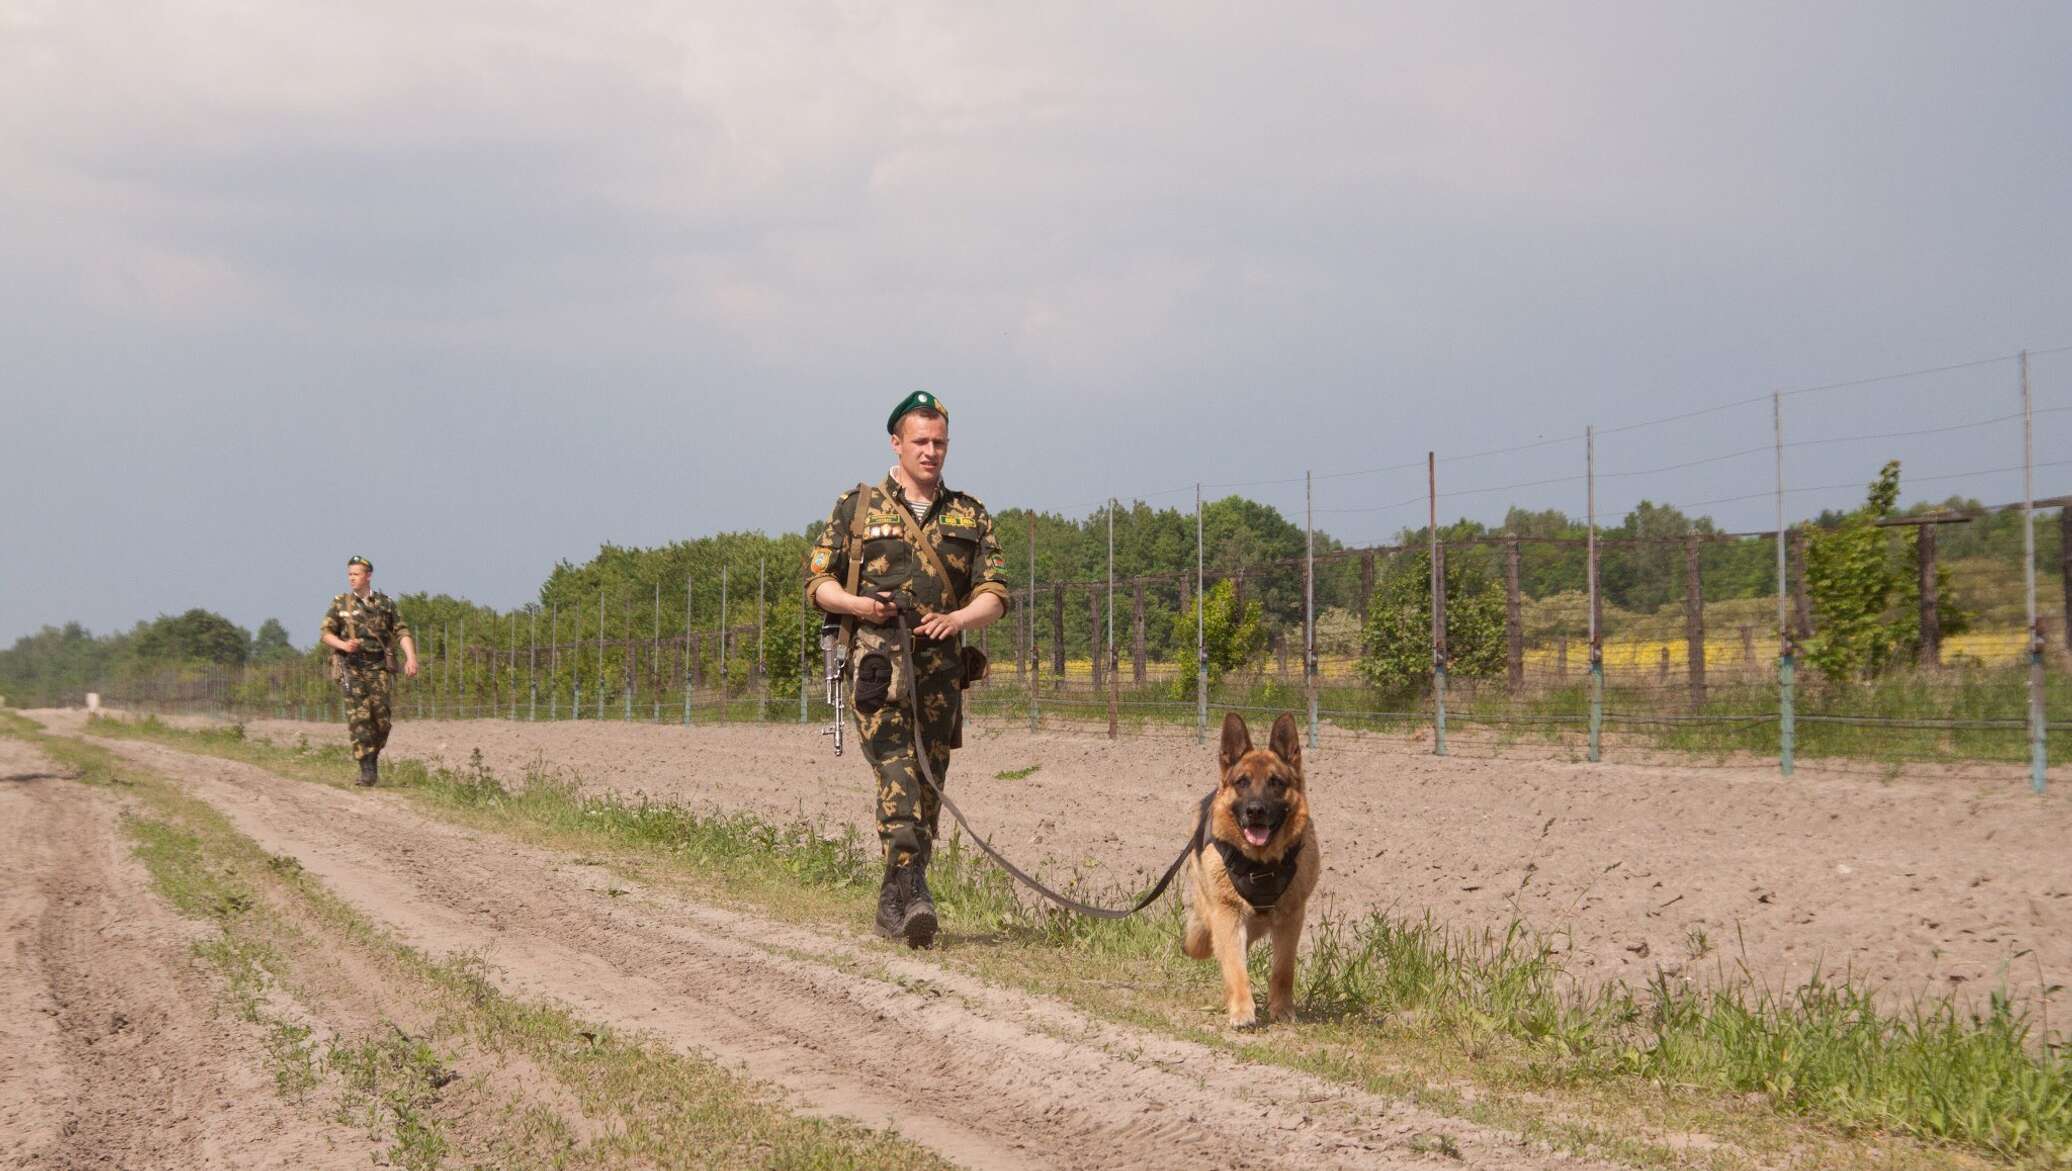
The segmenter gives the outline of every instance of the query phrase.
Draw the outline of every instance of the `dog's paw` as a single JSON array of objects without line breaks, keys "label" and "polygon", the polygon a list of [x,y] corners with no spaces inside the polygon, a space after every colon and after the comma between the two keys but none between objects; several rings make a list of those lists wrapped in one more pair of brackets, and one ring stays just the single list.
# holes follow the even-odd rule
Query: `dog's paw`
[{"label": "dog's paw", "polygon": [[1291,1003],[1270,1006],[1268,1016],[1269,1020],[1274,1023],[1291,1023],[1295,1018],[1295,1011]]},{"label": "dog's paw", "polygon": [[1265,1026],[1254,1011],[1241,1015],[1232,1015],[1229,1019],[1229,1028],[1234,1031],[1243,1032],[1257,1031]]}]

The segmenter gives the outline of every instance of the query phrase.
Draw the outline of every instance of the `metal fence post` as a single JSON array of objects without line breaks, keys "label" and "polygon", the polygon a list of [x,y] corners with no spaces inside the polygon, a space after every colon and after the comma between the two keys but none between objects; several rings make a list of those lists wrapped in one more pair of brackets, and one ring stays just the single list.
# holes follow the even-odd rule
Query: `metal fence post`
[{"label": "metal fence post", "polygon": [[1592,762],[1600,761],[1603,717],[1603,670],[1601,640],[1596,519],[1594,489],[1594,425],[1586,425],[1587,562],[1590,686],[1590,706],[1587,759]]},{"label": "metal fence post", "polygon": [[2023,427],[2024,528],[2024,582],[2027,624],[2029,633],[2029,729],[2032,789],[2039,794],[2045,793],[2047,782],[2047,758],[2044,661],[2045,635],[2038,616],[2036,591],[2032,431],[2032,415],[2028,355],[2024,349],[2019,358]]},{"label": "metal fence post", "polygon": [[1030,669],[1028,680],[1028,709],[1029,731],[1036,732],[1040,723],[1040,698],[1041,662],[1039,654],[1035,608],[1037,595],[1036,560],[1036,534],[1035,515],[1032,509],[1027,515],[1028,599],[1029,610],[1027,620],[1029,633]]},{"label": "metal fence post", "polygon": [[537,668],[537,605],[528,605],[530,624],[528,663],[528,722],[537,722],[537,703],[538,691]]},{"label": "metal fence post", "polygon": [[1434,755],[1446,756],[1446,704],[1447,656],[1445,633],[1445,599],[1443,581],[1443,565],[1437,536],[1436,509],[1435,453],[1428,451],[1428,565],[1430,581],[1430,604],[1434,717]]},{"label": "metal fence post", "polygon": [[681,723],[687,728],[692,722],[692,705],[693,687],[696,670],[695,654],[697,649],[692,634],[694,577],[687,572],[684,639],[684,675],[683,679],[684,697]]},{"label": "metal fence post", "polygon": [[765,609],[766,587],[766,557],[759,557],[758,563],[757,626],[757,646],[754,672],[757,680],[757,722],[766,722],[768,717],[767,707],[769,694],[766,649],[766,616]]},{"label": "metal fence post", "polygon": [[723,563],[719,632],[719,718],[723,723],[727,717],[730,692],[730,681],[728,675],[728,662],[729,640],[728,635],[730,566]]},{"label": "metal fence post", "polygon": [[1304,671],[1307,696],[1308,732],[1308,748],[1315,749],[1317,745],[1319,697],[1315,629],[1313,523],[1313,480],[1311,471],[1305,470],[1305,526]]},{"label": "metal fence post", "polygon": [[1781,394],[1773,392],[1773,436],[1775,475],[1777,624],[1780,640],[1779,665],[1779,703],[1780,773],[1787,778],[1793,774],[1795,746],[1795,713],[1794,704],[1795,670],[1793,637],[1787,613],[1788,573],[1786,545],[1787,535],[1784,517],[1784,472],[1781,418]]},{"label": "metal fence post", "polygon": [[468,643],[466,638],[467,622],[464,615],[460,624],[456,666],[458,667],[459,688],[456,695],[455,719],[464,719],[468,717],[470,692],[468,675],[467,654]]},{"label": "metal fence post", "polygon": [[698,643],[690,635],[690,609],[692,576],[684,573],[684,727],[690,727],[690,687],[698,675]]},{"label": "metal fence post", "polygon": [[[1119,686],[1117,666],[1114,595],[1114,521],[1116,501],[1111,497],[1107,510],[1107,640],[1106,651],[1108,674],[1108,695],[1109,739],[1117,738],[1118,728]],[[1090,656],[1098,666],[1102,651],[1098,638],[1090,639]]]},{"label": "metal fence post", "polygon": [[1197,565],[1195,604],[1197,619],[1197,744],[1206,744],[1208,668],[1208,658],[1205,641],[1205,553],[1203,539],[1203,505],[1201,483],[1195,484]]},{"label": "metal fence post", "polygon": [[655,683],[652,695],[652,707],[651,722],[660,723],[663,689],[662,682],[666,677],[664,672],[660,644],[660,585],[658,577],[653,594],[653,633],[651,641],[651,656],[649,674]]}]

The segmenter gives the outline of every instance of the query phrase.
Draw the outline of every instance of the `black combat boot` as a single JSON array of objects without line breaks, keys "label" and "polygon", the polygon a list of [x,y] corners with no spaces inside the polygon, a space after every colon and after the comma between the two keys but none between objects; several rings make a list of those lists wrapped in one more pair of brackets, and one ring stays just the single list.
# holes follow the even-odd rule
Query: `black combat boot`
[{"label": "black combat boot", "polygon": [[937,912],[925,880],[925,872],[932,853],[932,840],[922,843],[922,848],[912,855],[914,861],[905,869],[904,884],[906,897],[899,933],[911,948],[921,949],[931,947],[938,929]]},{"label": "black combat boot", "polygon": [[359,759],[359,776],[356,784],[363,786],[372,786],[376,784],[378,777],[378,767],[376,755],[370,754]]},{"label": "black combat boot", "polygon": [[896,862],[899,852],[898,848],[888,846],[884,873],[879,894],[875,924],[879,934],[888,938],[898,938],[901,934],[906,906],[904,873],[907,868],[900,867]]}]

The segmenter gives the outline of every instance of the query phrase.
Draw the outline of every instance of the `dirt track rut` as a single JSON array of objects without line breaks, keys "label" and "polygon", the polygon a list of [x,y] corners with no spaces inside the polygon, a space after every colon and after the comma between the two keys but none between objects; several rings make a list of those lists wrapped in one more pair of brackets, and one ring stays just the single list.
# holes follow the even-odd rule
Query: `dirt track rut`
[{"label": "dirt track rut", "polygon": [[291,855],[340,896],[431,954],[479,953],[509,992],[557,999],[587,1018],[707,1052],[781,1088],[795,1107],[891,1126],[963,1164],[988,1167],[1375,1167],[1432,1165],[1411,1143],[1439,1131],[1457,1141],[1470,1166],[1520,1168],[1580,1165],[1515,1138],[1302,1075],[1250,1066],[1211,1049],[1093,1020],[1062,1004],[992,986],[861,937],[846,937],[701,905],[656,889],[630,889],[596,865],[452,826],[417,814],[398,796],[283,780],[256,768],[142,743],[110,743],[122,754],[166,774],[219,808],[269,851]]},{"label": "dirt track rut", "polygon": [[0,1015],[0,1166],[31,1168],[361,1168],[369,1165],[369,1140],[278,1097],[257,1039],[227,1012],[189,951],[200,930],[160,901],[117,826],[118,797],[68,779],[45,757],[20,741],[0,738]]}]

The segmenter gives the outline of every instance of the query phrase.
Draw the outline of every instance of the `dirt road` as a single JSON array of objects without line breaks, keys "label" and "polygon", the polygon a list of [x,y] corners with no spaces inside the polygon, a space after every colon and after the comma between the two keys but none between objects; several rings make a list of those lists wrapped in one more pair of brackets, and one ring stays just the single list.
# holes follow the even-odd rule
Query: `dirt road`
[{"label": "dirt road", "polygon": [[0,1029],[0,1167],[364,1168],[374,1147],[365,1136],[278,1096],[257,1036],[229,1014],[190,952],[199,929],[160,902],[117,827],[118,797],[66,778],[47,758],[19,741],[0,737]]},{"label": "dirt road", "polygon": [[[1641,983],[1658,971],[1702,980],[1746,966],[1772,986],[1850,970],[1897,1000],[1953,990],[1980,1001],[2003,982],[2020,998],[2072,978],[2072,786],[2038,798],[2018,779],[1895,780],[1811,775],[1783,782],[1772,769],[1429,757],[1341,735],[1310,755],[1311,798],[1331,844],[1323,890],[1339,909],[1432,913],[1453,926],[1502,928],[1515,917],[1555,936],[1575,973]],[[476,748],[499,775],[517,781],[535,764],[600,790],[868,828],[869,771],[855,754],[836,762],[811,728],[781,725],[676,726],[613,722],[406,721],[397,725],[390,753],[462,764]],[[1189,802],[1212,782],[1211,752],[1186,737],[1105,738],[995,726],[973,730],[949,777],[963,807],[1008,852],[1063,878],[1078,873],[1128,884],[1163,865],[1188,828]],[[338,725],[254,722],[250,732],[280,741],[344,742]],[[1033,765],[1037,771],[1018,781],[995,778]]]},{"label": "dirt road", "polygon": [[396,794],[351,791],[280,779],[255,768],[146,743],[110,742],[114,750],[167,776],[222,811],[269,852],[287,855],[356,908],[434,955],[481,954],[508,992],[559,1000],[587,1019],[656,1035],[673,1045],[708,1052],[782,1088],[794,1107],[888,1125],[963,1164],[988,1167],[1142,1167],[1398,1166],[1425,1162],[1411,1144],[1435,1132],[1449,1134],[1475,1167],[1577,1166],[1509,1136],[1302,1075],[1261,1071],[1217,1051],[1094,1020],[1062,1004],[986,984],[885,945],[710,908],[659,890],[631,889],[593,864],[458,829],[415,813]]}]

